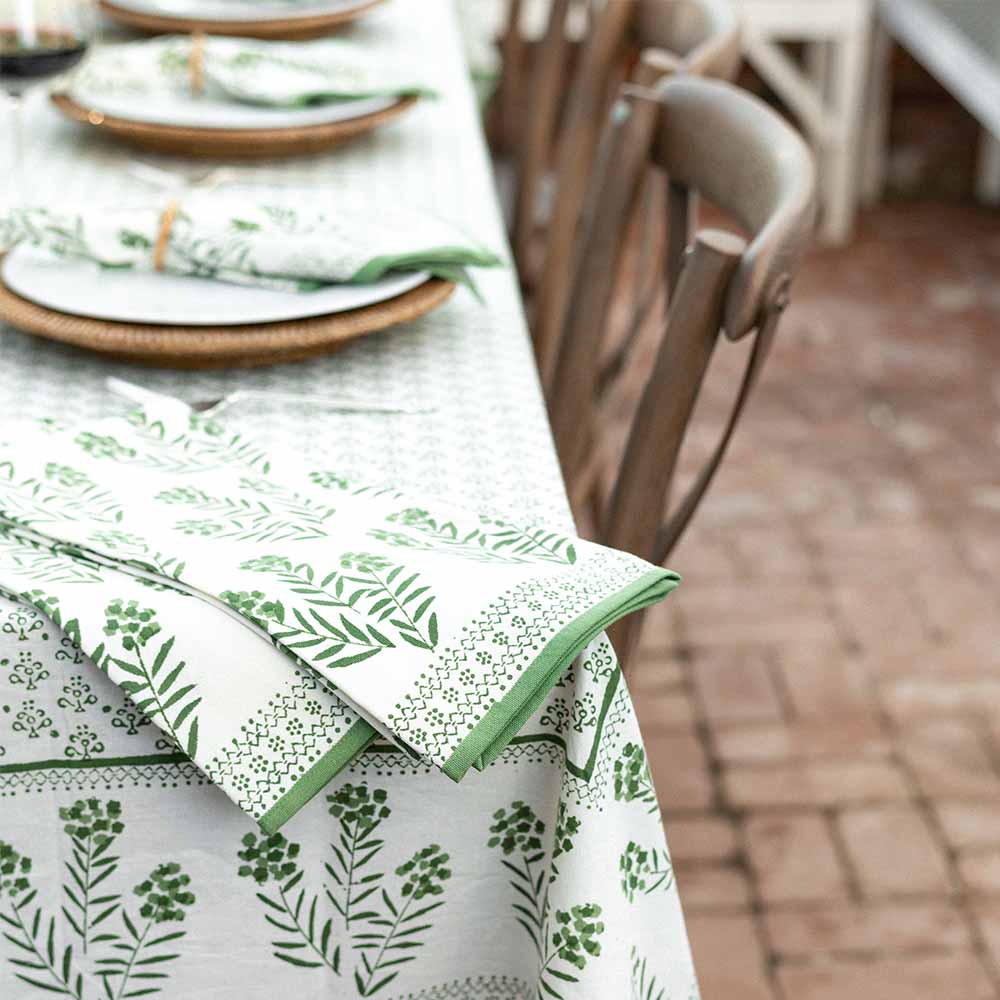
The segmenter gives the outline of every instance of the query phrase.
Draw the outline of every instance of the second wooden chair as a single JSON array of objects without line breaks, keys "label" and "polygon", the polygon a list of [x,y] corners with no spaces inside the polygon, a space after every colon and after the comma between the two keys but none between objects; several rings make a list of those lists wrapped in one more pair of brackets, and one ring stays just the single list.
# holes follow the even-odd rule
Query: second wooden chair
[{"label": "second wooden chair", "polygon": [[[652,163],[667,173],[671,189],[670,235],[666,282],[671,297],[662,336],[632,421],[609,500],[596,506],[596,535],[601,541],[661,564],[685,529],[713,479],[763,365],[788,298],[788,289],[813,226],[815,177],[811,154],[796,131],[761,101],[726,83],[676,76],[651,90],[628,87],[610,139],[615,169],[607,169],[583,238],[583,256],[564,325],[549,395],[551,421],[561,464],[577,510],[590,505],[596,480],[593,460],[600,433],[598,400],[601,371],[598,363],[626,241],[627,224],[641,191],[646,168]],[[664,521],[681,446],[720,333],[733,342],[753,334],[753,347],[721,437],[688,492]],[[747,237],[709,228],[690,235],[691,202],[701,194],[737,221]],[[638,620],[633,615],[613,637],[626,664],[637,634]]]}]

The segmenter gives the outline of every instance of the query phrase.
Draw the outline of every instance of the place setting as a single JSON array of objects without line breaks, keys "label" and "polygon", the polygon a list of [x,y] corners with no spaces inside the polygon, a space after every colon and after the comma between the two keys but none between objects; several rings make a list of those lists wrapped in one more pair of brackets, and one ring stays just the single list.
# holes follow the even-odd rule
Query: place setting
[{"label": "place setting", "polygon": [[374,218],[339,207],[335,195],[320,189],[280,190],[235,184],[224,188],[161,193],[158,202],[130,208],[17,208],[0,219],[0,245],[11,247],[0,263],[0,317],[29,333],[139,362],[182,368],[260,365],[305,358],[334,351],[352,339],[416,319],[443,304],[459,285],[476,290],[470,269],[499,266],[501,259],[448,223],[418,210],[386,207]]},{"label": "place setting", "polygon": [[92,129],[157,152],[186,156],[254,160],[319,152],[367,132],[398,117],[422,99],[435,98],[413,61],[399,58],[395,45],[340,38],[301,42],[281,42],[198,34],[174,35],[99,47],[63,84],[52,90],[51,101],[62,114]]},{"label": "place setting", "polygon": [[[88,127],[161,152],[239,160],[321,151],[399,114],[418,100],[436,98],[416,58],[398,58],[398,40],[392,29],[296,43],[191,33],[92,46],[98,29],[93,6],[39,1],[35,26],[11,30],[4,49],[2,81],[15,102],[11,206],[0,217],[0,317],[27,333],[145,364],[182,368],[264,365],[327,354],[355,338],[417,319],[446,302],[459,284],[476,290],[469,268],[499,266],[500,257],[443,219],[405,204],[384,203],[376,215],[345,206],[342,196],[314,181],[269,186],[247,170],[214,166],[194,178],[180,167],[131,160],[126,169],[155,188],[149,195],[110,204],[36,203],[22,163],[25,126],[21,95],[51,79],[50,101],[58,111]],[[13,2],[7,12],[15,26],[24,9]]]}]

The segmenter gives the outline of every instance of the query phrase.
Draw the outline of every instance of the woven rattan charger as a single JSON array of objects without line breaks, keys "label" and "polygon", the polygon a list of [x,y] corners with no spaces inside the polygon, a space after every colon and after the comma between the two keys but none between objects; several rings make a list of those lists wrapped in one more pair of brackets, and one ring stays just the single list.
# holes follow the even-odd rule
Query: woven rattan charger
[{"label": "woven rattan charger", "polygon": [[220,20],[174,17],[143,12],[116,5],[108,0],[101,0],[100,6],[103,11],[116,20],[133,28],[153,34],[204,32],[208,34],[278,40],[302,40],[321,37],[339,29],[372,9],[385,0],[369,0],[351,8],[316,14],[292,17],[244,20]]},{"label": "woven rattan charger", "polygon": [[353,339],[417,319],[441,305],[455,290],[454,283],[432,278],[408,292],[388,300],[361,308],[318,317],[262,324],[216,327],[175,326],[107,321],[60,312],[32,302],[16,294],[0,279],[0,320],[26,332],[140,364],[177,369],[203,369],[259,366],[305,359],[334,352]]},{"label": "woven rattan charger", "polygon": [[416,97],[402,98],[388,108],[336,122],[286,128],[236,129],[190,127],[140,122],[108,115],[86,108],[65,93],[52,93],[51,99],[56,108],[71,119],[155,152],[182,155],[189,157],[249,160],[317,153],[361,135],[398,116],[417,101]]}]

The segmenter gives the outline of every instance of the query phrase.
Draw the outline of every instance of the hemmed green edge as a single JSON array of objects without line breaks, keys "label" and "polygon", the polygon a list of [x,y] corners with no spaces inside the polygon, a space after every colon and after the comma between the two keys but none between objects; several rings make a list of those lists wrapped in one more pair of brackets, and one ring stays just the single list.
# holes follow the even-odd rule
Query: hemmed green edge
[{"label": "hemmed green edge", "polygon": [[378,736],[377,731],[365,721],[359,720],[352,726],[341,740],[320,758],[257,822],[267,834],[274,834],[313,798],[345,767],[359,754],[363,752]]},{"label": "hemmed green edge", "polygon": [[551,689],[576,658],[598,635],[620,619],[664,599],[681,582],[678,575],[666,570],[653,570],[578,617],[555,636],[504,696],[493,706],[459,745],[445,764],[442,771],[455,782],[461,781],[471,766],[482,770],[496,759],[540,705]]}]

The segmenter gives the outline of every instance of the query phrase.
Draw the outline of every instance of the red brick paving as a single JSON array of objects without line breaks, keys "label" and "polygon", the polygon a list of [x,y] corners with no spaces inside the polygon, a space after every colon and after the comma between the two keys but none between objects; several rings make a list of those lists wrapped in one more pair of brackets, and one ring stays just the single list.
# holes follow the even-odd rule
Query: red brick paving
[{"label": "red brick paving", "polygon": [[[1000,216],[972,206],[894,205],[869,215],[854,246],[815,253],[806,266],[767,372],[718,482],[672,564],[686,579],[669,603],[650,615],[632,685],[648,745],[706,1000],[998,1000],[1000,994],[1000,385]],[[703,416],[716,422],[738,366],[740,348],[722,345],[719,376],[706,387]],[[695,451],[711,447],[711,433],[697,433]]]}]

